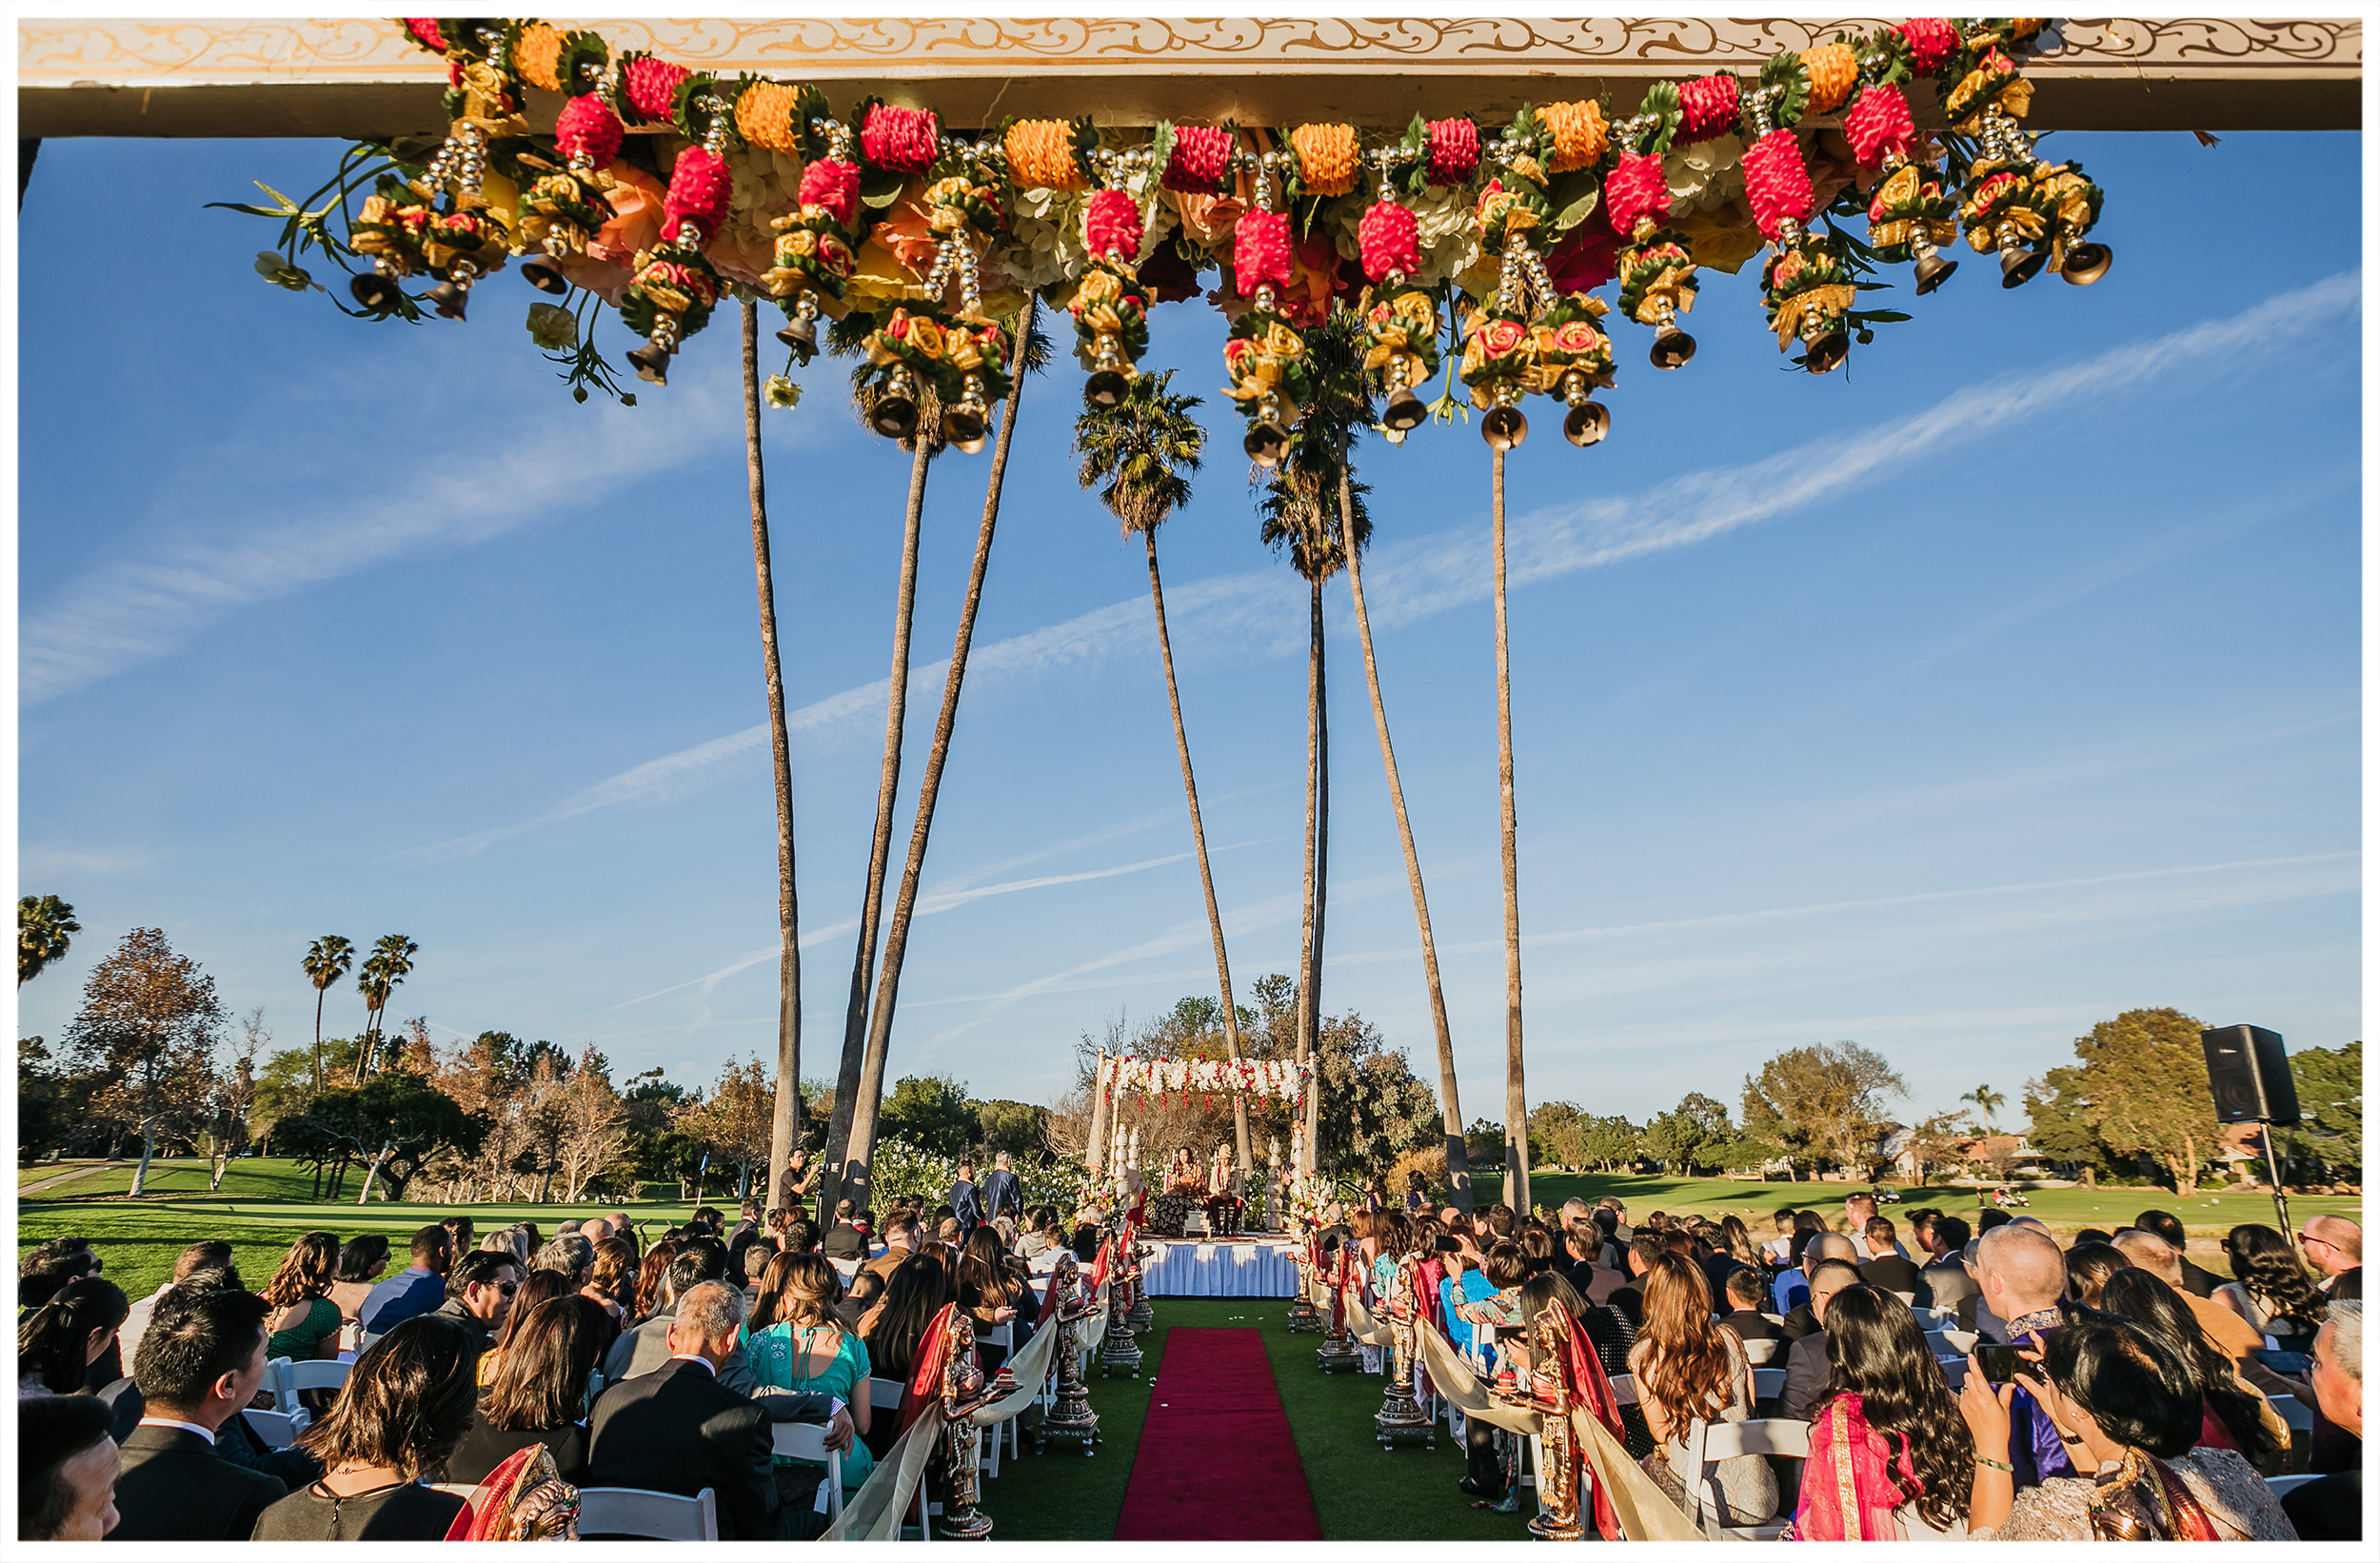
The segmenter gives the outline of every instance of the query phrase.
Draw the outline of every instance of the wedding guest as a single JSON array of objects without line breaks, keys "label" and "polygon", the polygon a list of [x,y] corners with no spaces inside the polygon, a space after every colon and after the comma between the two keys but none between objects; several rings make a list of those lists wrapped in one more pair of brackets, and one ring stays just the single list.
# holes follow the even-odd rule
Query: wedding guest
[{"label": "wedding guest", "polygon": [[2101,1307],[2100,1296],[2109,1279],[2118,1272],[2131,1267],[2129,1258],[2110,1242],[2078,1242],[2066,1252],[2067,1292],[2070,1297],[2089,1307]]},{"label": "wedding guest", "polygon": [[972,1316],[980,1358],[986,1373],[997,1372],[1009,1354],[1008,1350],[983,1340],[987,1333],[1018,1319],[1027,1288],[1023,1279],[1010,1267],[997,1233],[988,1227],[979,1227],[965,1239],[956,1271],[959,1305]]},{"label": "wedding guest", "polygon": [[446,1299],[445,1277],[450,1266],[449,1236],[444,1226],[430,1225],[417,1230],[410,1240],[408,1266],[371,1288],[358,1315],[367,1344],[375,1337],[387,1333],[403,1320],[433,1312]]},{"label": "wedding guest", "polygon": [[628,1310],[631,1324],[642,1324],[660,1308],[667,1272],[681,1246],[679,1239],[663,1237],[645,1253],[640,1265],[634,1291],[634,1298]]},{"label": "wedding guest", "polygon": [[19,1397],[78,1394],[86,1389],[92,1366],[110,1352],[130,1305],[122,1290],[100,1276],[88,1272],[67,1282],[43,1304],[24,1314],[18,1328]]},{"label": "wedding guest", "polygon": [[782,1252],[770,1259],[757,1281],[755,1296],[750,1300],[746,1322],[747,1334],[754,1336],[782,1320],[784,1295],[796,1268],[796,1260],[802,1256]]},{"label": "wedding guest", "polygon": [[[2360,1298],[2331,1301],[2314,1344],[2312,1381],[2321,1414],[2340,1429],[2360,1440],[2363,1418],[2361,1355],[2363,1340],[2363,1305]],[[2360,1460],[2294,1489],[2282,1502],[2301,1539],[2311,1541],[2353,1541],[2362,1539],[2362,1466]]]},{"label": "wedding guest", "polygon": [[336,1357],[343,1315],[330,1294],[335,1283],[340,1248],[334,1234],[318,1231],[305,1234],[294,1242],[262,1294],[272,1312],[267,1355],[300,1360]]},{"label": "wedding guest", "polygon": [[134,1364],[134,1376],[145,1395],[145,1415],[124,1444],[124,1471],[117,1483],[120,1540],[205,1541],[247,1539],[262,1514],[288,1491],[280,1476],[248,1468],[228,1456],[225,1428],[255,1395],[267,1375],[267,1303],[259,1296],[230,1288],[207,1289],[185,1282],[158,1302]]},{"label": "wedding guest", "polygon": [[[492,1384],[499,1365],[513,1345],[529,1314],[548,1300],[574,1295],[568,1289],[567,1277],[554,1272],[537,1272],[522,1280],[502,1323],[491,1334],[492,1344],[479,1358],[475,1372],[476,1385],[483,1390]],[[606,1336],[605,1351],[617,1336]]]},{"label": "wedding guest", "polygon": [[2133,1226],[2155,1236],[2165,1242],[2181,1260],[2184,1291],[2203,1299],[2211,1299],[2214,1290],[2231,1279],[2228,1276],[2218,1276],[2192,1263],[2187,1256],[2187,1232],[2178,1217],[2168,1212],[2149,1209],[2135,1217]]},{"label": "wedding guest", "polygon": [[993,1169],[984,1176],[981,1192],[982,1207],[988,1217],[996,1217],[1005,1213],[1013,1214],[1021,1220],[1023,1214],[1021,1184],[1013,1169],[1011,1153],[1003,1150],[996,1153]]},{"label": "wedding guest", "polygon": [[1857,1284],[1832,1294],[1825,1305],[1827,1381],[1810,1429],[1808,1449],[1791,1536],[1801,1541],[1892,1541],[1965,1533],[1972,1489],[1975,1442],[1912,1311],[1872,1284]]},{"label": "wedding guest", "polygon": [[2138,1325],[2179,1356],[2201,1382],[2205,1407],[2198,1445],[2237,1450],[2264,1475],[2285,1473],[2290,1457],[2290,1434],[2287,1425],[2263,1395],[2242,1379],[2234,1364],[2211,1343],[2180,1295],[2157,1277],[2142,1270],[2128,1268],[2110,1276],[2097,1307]]},{"label": "wedding guest", "polygon": [[617,1325],[625,1325],[634,1296],[637,1272],[636,1253],[625,1239],[607,1237],[595,1244],[594,1258],[588,1281],[580,1293],[605,1309]]},{"label": "wedding guest", "polygon": [[475,1218],[466,1214],[459,1214],[442,1219],[441,1224],[449,1234],[449,1252],[458,1256],[471,1252],[475,1246]]},{"label": "wedding guest", "polygon": [[[1856,1280],[1856,1252],[1847,1236],[1821,1232],[1809,1235],[1803,1241],[1796,1270],[1780,1278],[1775,1291],[1786,1292],[1795,1300],[1779,1310],[1783,1316],[1778,1336],[1786,1341],[1797,1341],[1817,1332],[1819,1323],[1810,1298],[1812,1281],[1820,1266],[1831,1263],[1852,1266]],[[1784,1283],[1789,1277],[1796,1283],[1789,1292]]]},{"label": "wedding guest", "polygon": [[585,1236],[573,1233],[560,1235],[538,1250],[527,1269],[532,1270],[553,1270],[570,1278],[571,1290],[576,1291],[586,1285],[591,1277],[595,1251],[593,1242]]},{"label": "wedding guest", "polygon": [[874,1368],[866,1346],[835,1312],[842,1291],[839,1277],[822,1255],[783,1255],[769,1266],[773,1277],[783,1269],[780,1310],[770,1324],[751,1330],[747,1356],[757,1382],[788,1391],[823,1393],[846,1404],[857,1437],[840,1462],[845,1491],[857,1491],[874,1469],[866,1441],[873,1420],[867,1383]]},{"label": "wedding guest", "polygon": [[2223,1241],[2235,1279],[2215,1289],[2211,1300],[2234,1312],[2264,1336],[2311,1339],[2324,1317],[2325,1297],[2315,1289],[2286,1237],[2272,1227],[2251,1223],[2232,1227]]},{"label": "wedding guest", "polygon": [[1863,1281],[1888,1293],[1908,1294],[1913,1299],[1911,1307],[1934,1307],[1931,1290],[1920,1268],[1901,1252],[1894,1235],[1894,1222],[1878,1215],[1869,1219],[1864,1236],[1872,1256],[1858,1264]]},{"label": "wedding guest", "polygon": [[18,1300],[21,1311],[44,1305],[70,1280],[101,1271],[105,1262],[86,1237],[66,1237],[47,1240],[34,1246],[20,1260]]},{"label": "wedding guest", "polygon": [[1641,1328],[1645,1316],[1641,1282],[1655,1261],[1669,1251],[1664,1234],[1647,1228],[1631,1240],[1626,1250],[1627,1281],[1608,1294],[1603,1302],[1626,1317],[1633,1328]]},{"label": "wedding guest", "polygon": [[387,1237],[373,1232],[347,1240],[340,1249],[338,1275],[327,1293],[346,1321],[357,1321],[363,1305],[387,1268],[390,1252]]},{"label": "wedding guest", "polygon": [[1966,1220],[1954,1216],[1940,1216],[1931,1223],[1923,1238],[1932,1256],[1920,1272],[1934,1309],[1956,1312],[1963,1302],[1975,1296],[1979,1289],[1965,1263],[1965,1249],[1973,1234]]},{"label": "wedding guest", "polygon": [[446,1462],[446,1480],[460,1484],[478,1484],[514,1454],[532,1444],[543,1444],[551,1452],[561,1479],[577,1485],[584,1479],[587,1433],[582,1425],[590,1375],[600,1356],[606,1325],[600,1306],[575,1293],[546,1299],[528,1312],[499,1356],[493,1378],[478,1401],[473,1420]]},{"label": "wedding guest", "polygon": [[2308,1219],[2299,1235],[2299,1243],[2307,1261],[2323,1276],[2320,1289],[2335,1296],[2339,1279],[2361,1269],[2361,1230],[2358,1223],[2349,1217],[2319,1214]]},{"label": "wedding guest", "polygon": [[1906,1259],[1907,1256],[1897,1241],[1889,1237],[1879,1244],[1868,1228],[1877,1214],[1877,1200],[1873,1193],[1861,1191],[1847,1196],[1843,1203],[1847,1233],[1858,1251],[1857,1259],[1871,1259],[1888,1253]]},{"label": "wedding guest", "polygon": [[[1977,1238],[1974,1271],[1978,1283],[1977,1316],[1983,1338],[2005,1342],[2040,1344],[2059,1332],[2067,1316],[2060,1307],[2066,1281],[2064,1257],[2054,1242],[2038,1225],[2011,1221]],[[2028,1392],[2020,1390],[2010,1402],[2016,1428],[2014,1476],[2017,1487],[2029,1488],[2049,1477],[2075,1474],[2068,1452],[2049,1415]]]},{"label": "wedding guest", "polygon": [[918,1229],[918,1218],[906,1211],[896,1211],[888,1219],[886,1226],[886,1247],[883,1253],[868,1262],[863,1268],[876,1273],[888,1280],[893,1272],[918,1250],[926,1246]]},{"label": "wedding guest", "polygon": [[1782,1340],[1779,1326],[1771,1321],[1761,1310],[1766,1288],[1758,1273],[1748,1267],[1732,1272],[1727,1277],[1725,1298],[1730,1310],[1719,1322],[1734,1331],[1740,1340]]},{"label": "wedding guest", "polygon": [[2130,1260],[2135,1271],[2150,1275],[2173,1291],[2194,1318],[2212,1346],[2222,1356],[2236,1363],[2263,1347],[2263,1335],[2236,1314],[2218,1303],[2187,1291],[2182,1258],[2161,1238],[2144,1229],[2132,1229],[2116,1234],[2112,1244]]},{"label": "wedding guest", "polygon": [[962,1160],[957,1170],[957,1176],[947,1197],[947,1202],[962,1235],[981,1223],[985,1214],[974,1181],[975,1169],[971,1161]]},{"label": "wedding guest", "polygon": [[857,1224],[858,1215],[852,1200],[845,1198],[838,1201],[835,1223],[821,1241],[820,1248],[822,1255],[830,1259],[865,1259],[867,1253],[867,1239]]},{"label": "wedding guest", "polygon": [[264,1541],[442,1540],[464,1504],[463,1498],[421,1484],[422,1476],[445,1464],[474,1418],[476,1344],[470,1329],[446,1317],[422,1316],[403,1320],[359,1356],[342,1392],[327,1413],[301,1434],[298,1442],[322,1460],[325,1473],[316,1482],[271,1504],[255,1524],[254,1539]]},{"label": "wedding guest", "polygon": [[[1683,1446],[1692,1422],[1740,1422],[1750,1419],[1754,1408],[1751,1368],[1739,1338],[1713,1323],[1710,1292],[1702,1271],[1685,1256],[1664,1253],[1652,1259],[1643,1273],[1644,1322],[1627,1357],[1649,1430],[1659,1447],[1643,1456],[1639,1464],[1672,1500],[1683,1504],[1688,1494],[1672,1464],[1672,1452]],[[1719,1522],[1727,1526],[1751,1526],[1772,1517],[1779,1507],[1775,1474],[1763,1454],[1748,1454],[1713,1461]]]},{"label": "wedding guest", "polygon": [[1776,1405],[1776,1416],[1794,1420],[1809,1420],[1824,1395],[1831,1377],[1831,1362],[1824,1326],[1831,1300],[1842,1292],[1861,1285],[1856,1266],[1846,1260],[1824,1260],[1810,1275],[1810,1295],[1800,1309],[1809,1316],[1811,1333],[1794,1339],[1784,1355],[1785,1377]]},{"label": "wedding guest", "polygon": [[[610,1388],[597,1402],[590,1430],[587,1485],[640,1488],[694,1496],[706,1488],[715,1494],[721,1540],[797,1539],[813,1524],[808,1503],[786,1505],[773,1475],[772,1411],[727,1386],[721,1372],[731,1357],[741,1360],[738,1342],[745,1318],[741,1292],[720,1280],[704,1280],[685,1289],[672,1322],[667,1357],[654,1371]],[[852,1435],[851,1416],[823,1395],[784,1397],[801,1419],[828,1423],[828,1447],[848,1448]]]},{"label": "wedding guest", "polygon": [[120,1522],[113,1493],[122,1461],[107,1408],[92,1397],[46,1395],[18,1401],[18,1534],[21,1541],[96,1541],[105,1538]]},{"label": "wedding guest", "polygon": [[[429,1316],[448,1320],[466,1330],[472,1338],[474,1375],[479,1355],[490,1349],[506,1321],[525,1276],[509,1256],[481,1251],[466,1254],[448,1278],[448,1296]],[[573,1286],[569,1273],[557,1271],[565,1289]]]},{"label": "wedding guest", "polygon": [[[139,1342],[149,1322],[155,1304],[173,1287],[198,1269],[218,1266],[228,1267],[232,1263],[233,1252],[229,1243],[219,1239],[207,1239],[188,1246],[177,1257],[171,1278],[147,1296],[130,1302],[125,1323],[118,1330],[117,1346],[123,1363],[129,1364],[136,1358]],[[387,1246],[385,1237],[378,1242],[385,1256]]]},{"label": "wedding guest", "polygon": [[[2016,1541],[2154,1540],[2295,1540],[2297,1534],[2268,1484],[2235,1450],[2192,1447],[2203,1424],[2203,1389],[2183,1360],[2136,1325],[2092,1310],[2076,1309],[2009,1385],[1993,1386],[1971,1359],[1958,1404],[1973,1436],[1975,1453],[1969,1519],[1972,1538]],[[2071,1438],[2077,1456],[2064,1471],[2020,1490],[2014,1468],[2022,1447],[2012,1438],[2012,1401],[2019,1392],[2033,1397],[2061,1442]]]},{"label": "wedding guest", "polygon": [[1775,1236],[1760,1246],[1761,1256],[1774,1268],[1782,1268],[1789,1258],[1796,1227],[1795,1207],[1785,1206],[1775,1209],[1772,1217]]},{"label": "wedding guest", "polygon": [[[725,1259],[724,1245],[714,1240],[698,1240],[671,1260],[660,1311],[631,1331],[624,1333],[611,1347],[604,1365],[605,1378],[613,1385],[662,1369],[677,1352],[669,1342],[685,1296],[699,1285],[723,1281]],[[726,1355],[716,1367],[716,1378],[723,1387],[738,1395],[750,1395],[754,1381],[742,1353],[731,1338]],[[737,1289],[739,1325],[744,1317],[741,1291]]]},{"label": "wedding guest", "polygon": [[863,1270],[853,1277],[841,1300],[835,1306],[836,1316],[846,1330],[857,1335],[862,1318],[882,1299],[885,1284],[883,1276],[873,1272]]}]

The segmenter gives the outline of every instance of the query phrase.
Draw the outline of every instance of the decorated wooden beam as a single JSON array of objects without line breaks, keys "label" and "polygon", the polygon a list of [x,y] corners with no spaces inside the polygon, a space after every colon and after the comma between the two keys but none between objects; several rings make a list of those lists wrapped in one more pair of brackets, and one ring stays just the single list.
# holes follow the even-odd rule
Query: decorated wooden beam
[{"label": "decorated wooden beam", "polygon": [[[1008,115],[1092,119],[1106,126],[1335,119],[1372,129],[1402,126],[1414,115],[1508,113],[1526,102],[1610,95],[1625,113],[1653,81],[1750,67],[1778,52],[1875,29],[1877,20],[1160,18],[592,20],[570,24],[725,77],[745,71],[819,84],[837,112],[868,96],[939,109],[949,127],[988,126]],[[19,20],[21,136],[360,137],[443,133],[445,70],[387,20]],[[2362,30],[2356,18],[2260,19],[2073,20],[2026,71],[2037,89],[2032,123],[2036,129],[2358,129]],[[1913,93],[1921,119],[1932,103]]]}]

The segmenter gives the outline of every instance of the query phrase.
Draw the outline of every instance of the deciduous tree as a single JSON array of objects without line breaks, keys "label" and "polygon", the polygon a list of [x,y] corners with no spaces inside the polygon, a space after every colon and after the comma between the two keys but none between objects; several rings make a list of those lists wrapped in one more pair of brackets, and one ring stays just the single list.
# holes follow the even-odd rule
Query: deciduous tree
[{"label": "deciduous tree", "polygon": [[2199,1161],[2215,1153],[2220,1143],[2200,1039],[2201,1022],[2173,1008],[2132,1010],[2095,1025],[2090,1034],[2075,1040],[2084,1118],[2102,1143],[2118,1156],[2149,1156],[2164,1166],[2181,1194],[2194,1193]]},{"label": "deciduous tree", "polygon": [[181,1127],[202,1111],[211,1093],[213,1057],[225,1015],[212,979],[190,960],[173,951],[161,929],[136,928],[90,973],[82,1006],[65,1032],[69,1055],[90,1071],[99,1089],[91,1107],[125,1130],[142,1135],[142,1151],[129,1192],[141,1195],[161,1129]]},{"label": "deciduous tree", "polygon": [[1746,1131],[1778,1143],[1788,1155],[1800,1159],[1822,1158],[1864,1176],[1873,1175],[1877,1134],[1885,1119],[1884,1102],[1907,1094],[1902,1078],[1879,1055],[1858,1044],[1845,1041],[1789,1049],[1767,1061],[1757,1076],[1744,1079],[1743,1105]]}]

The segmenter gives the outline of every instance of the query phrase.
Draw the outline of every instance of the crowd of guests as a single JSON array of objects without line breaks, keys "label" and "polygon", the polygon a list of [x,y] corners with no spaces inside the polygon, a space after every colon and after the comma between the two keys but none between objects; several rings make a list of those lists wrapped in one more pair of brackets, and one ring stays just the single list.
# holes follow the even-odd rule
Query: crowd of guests
[{"label": "crowd of guests", "polygon": [[[824,1529],[823,1472],[774,1455],[774,1423],[822,1424],[846,1488],[857,1488],[895,1439],[897,1417],[872,1409],[869,1379],[906,1380],[936,1316],[951,1302],[1009,1344],[983,1347],[974,1372],[991,1374],[1034,1328],[1033,1286],[1062,1252],[1096,1251],[1097,1231],[967,1185],[960,1205],[897,1199],[880,1220],[844,1203],[827,1232],[798,1211],[744,1204],[736,1222],[709,1205],[645,1243],[625,1213],[562,1222],[550,1238],[527,1221],[481,1235],[467,1215],[417,1230],[398,1258],[386,1236],[303,1235],[259,1289],[242,1279],[228,1242],[198,1242],[180,1254],[169,1281],[135,1303],[104,1276],[104,1256],[86,1238],[61,1238],[35,1247],[20,1264],[20,1539],[228,1540],[481,1539],[575,1534],[576,1490],[585,1487],[714,1494],[722,1539],[802,1539]],[[269,1411],[288,1415],[273,1359],[349,1361],[344,1383],[302,1395],[295,1441],[272,1448]]]},{"label": "crowd of guests", "polygon": [[[1776,1416],[1809,1424],[1797,1494],[1779,1487],[1779,1465],[1755,1453],[1711,1461],[1702,1495],[1720,1525],[1752,1528],[1791,1516],[1785,1534],[1803,1539],[2359,1539],[2361,1533],[2361,1230],[2351,1219],[2313,1217],[2297,1237],[2256,1223],[2231,1227],[2221,1242],[2224,1275],[2194,1265],[2180,1220],[2152,1209],[2118,1230],[2083,1229],[2063,1244],[2037,1218],[1987,1208],[1973,1221],[1929,1207],[1893,1221],[1864,1191],[1843,1201],[1840,1217],[1791,1206],[1775,1212],[1773,1236],[1757,1239],[1741,1218],[1653,1214],[1633,1225],[1619,1199],[1521,1217],[1501,1204],[1468,1217],[1412,1191],[1398,1210],[1378,1191],[1324,1236],[1327,1265],[1342,1242],[1375,1299],[1392,1299],[1400,1260],[1416,1261],[1417,1309],[1505,1385],[1529,1382],[1528,1323],[1557,1304],[1610,1378],[1629,1381],[1625,1444],[1651,1479],[1685,1506],[1680,1455],[1693,1426]],[[1511,1512],[1520,1497],[1509,1442],[1473,1417],[1463,1489],[1477,1507]],[[2311,1480],[2279,1497],[2265,1478],[2289,1472],[2292,1434],[2271,1400],[2284,1395],[2311,1411]],[[1784,1373],[1773,1397],[1756,1393],[1755,1360]]]}]

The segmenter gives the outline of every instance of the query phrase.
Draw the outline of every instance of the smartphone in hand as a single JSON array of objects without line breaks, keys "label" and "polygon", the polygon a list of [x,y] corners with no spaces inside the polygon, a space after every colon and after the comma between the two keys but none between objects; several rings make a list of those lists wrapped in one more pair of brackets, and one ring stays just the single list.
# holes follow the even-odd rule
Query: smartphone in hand
[{"label": "smartphone in hand", "polygon": [[2023,1362],[2014,1344],[1979,1342],[1973,1348],[1973,1356],[1987,1382],[1995,1385],[2011,1384]]}]

